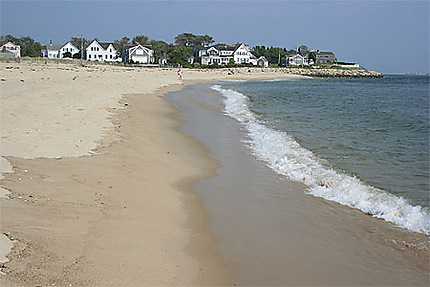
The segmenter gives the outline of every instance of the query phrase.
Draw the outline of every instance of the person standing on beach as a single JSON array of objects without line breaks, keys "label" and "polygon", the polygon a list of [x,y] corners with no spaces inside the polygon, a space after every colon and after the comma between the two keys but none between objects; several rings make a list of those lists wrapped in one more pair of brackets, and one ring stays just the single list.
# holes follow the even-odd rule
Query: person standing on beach
[{"label": "person standing on beach", "polygon": [[178,79],[182,80],[183,76],[183,70],[180,68],[177,73],[178,75]]}]

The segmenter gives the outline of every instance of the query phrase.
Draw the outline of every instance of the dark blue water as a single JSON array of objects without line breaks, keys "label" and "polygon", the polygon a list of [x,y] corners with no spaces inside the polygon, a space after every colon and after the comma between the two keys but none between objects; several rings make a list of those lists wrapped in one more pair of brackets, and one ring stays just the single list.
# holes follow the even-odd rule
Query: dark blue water
[{"label": "dark blue water", "polygon": [[404,198],[413,205],[429,207],[429,76],[407,76],[393,75],[378,79],[307,79],[280,81],[248,82],[230,82],[221,84],[223,88],[237,91],[249,98],[248,106],[258,119],[271,129],[288,133],[303,147],[313,152],[324,164],[340,172],[355,176],[365,183]]}]

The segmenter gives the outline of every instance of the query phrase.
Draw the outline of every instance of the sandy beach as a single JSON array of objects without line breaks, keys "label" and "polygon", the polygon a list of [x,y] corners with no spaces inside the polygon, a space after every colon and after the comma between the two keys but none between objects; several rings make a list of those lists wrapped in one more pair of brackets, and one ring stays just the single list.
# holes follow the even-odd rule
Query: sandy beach
[{"label": "sandy beach", "polygon": [[[184,81],[177,78],[176,69],[145,68],[129,68],[106,66],[81,67],[75,64],[2,63],[0,67],[2,108],[1,113],[1,166],[4,177],[1,182],[2,286],[127,286],[150,285],[229,285],[229,273],[214,253],[211,235],[205,230],[208,220],[199,203],[200,197],[189,191],[196,180],[213,175],[218,163],[209,158],[205,149],[189,137],[178,132],[177,111],[162,98],[162,94],[180,89],[188,83],[232,77],[223,70],[184,70]],[[254,70],[236,70],[239,78],[276,78],[280,75]]]},{"label": "sandy beach", "polygon": [[[250,242],[239,247],[244,257],[229,258],[229,249],[220,250],[219,243],[223,230],[234,235],[233,225],[228,225],[229,219],[212,217],[201,193],[195,191],[196,182],[223,175],[222,160],[214,159],[209,149],[189,135],[179,130],[183,123],[177,109],[164,98],[167,93],[179,91],[190,84],[226,79],[267,79],[299,77],[269,69],[236,69],[234,75],[228,75],[228,69],[200,70],[184,70],[184,80],[177,79],[176,69],[160,68],[135,68],[98,65],[82,67],[77,63],[61,64],[51,62],[47,64],[27,63],[0,63],[1,93],[1,151],[0,166],[2,173],[0,196],[1,214],[1,248],[0,261],[2,286],[151,286],[160,285],[205,286],[261,285],[265,282],[281,282],[283,278],[265,277],[258,273],[250,274],[246,264],[239,263],[243,259],[253,268],[284,275],[286,266],[291,274],[315,279],[306,282],[327,282],[318,281],[325,273],[310,269],[305,259],[284,257],[285,265],[260,267],[257,259],[266,256],[268,252],[282,254],[275,249],[256,248]],[[291,226],[304,233],[291,234],[286,229],[288,250],[294,253],[303,239],[297,234],[309,234],[305,242],[315,250],[325,248],[316,262],[325,262],[327,254],[335,254],[336,241],[343,241],[341,247],[345,255],[338,253],[332,261],[345,262],[345,270],[350,266],[360,269],[361,255],[369,253],[379,257],[386,270],[393,270],[400,275],[407,274],[412,286],[425,282],[428,271],[428,245],[422,246],[427,237],[399,230],[364,214],[317,199],[310,199],[302,192],[287,197],[292,209],[310,205],[315,212],[290,218]],[[327,218],[336,222],[326,221],[325,225],[337,224],[336,234],[327,234],[325,245],[314,239],[321,227],[311,220],[316,217]],[[241,236],[281,238],[274,228],[263,234],[248,222],[242,224],[250,233],[242,232]],[[361,282],[361,273],[341,273],[339,282]],[[358,223],[358,229],[343,222],[346,215]],[[334,274],[336,265],[332,263],[322,267]],[[287,185],[288,189],[300,191],[301,185]],[[375,275],[382,283],[389,273]],[[310,223],[305,229],[296,220]],[[225,215],[237,209],[225,207]],[[240,211],[245,216],[249,207],[244,206]],[[382,237],[375,230],[388,230]],[[249,163],[249,169],[260,170]],[[296,285],[307,283],[291,280]],[[230,267],[235,263],[239,272]],[[216,228],[207,228],[212,223]],[[257,250],[252,254],[246,250]]]}]

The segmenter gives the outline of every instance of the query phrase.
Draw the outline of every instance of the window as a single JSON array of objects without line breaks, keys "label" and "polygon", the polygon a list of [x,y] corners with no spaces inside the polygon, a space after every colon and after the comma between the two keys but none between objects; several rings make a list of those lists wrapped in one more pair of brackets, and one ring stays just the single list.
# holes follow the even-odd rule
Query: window
[{"label": "window", "polygon": [[91,59],[91,54],[88,54],[88,58]]}]

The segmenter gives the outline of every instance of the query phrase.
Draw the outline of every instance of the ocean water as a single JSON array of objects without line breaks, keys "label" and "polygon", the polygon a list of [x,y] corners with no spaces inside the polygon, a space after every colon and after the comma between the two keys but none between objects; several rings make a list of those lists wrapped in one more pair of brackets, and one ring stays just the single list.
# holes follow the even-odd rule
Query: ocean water
[{"label": "ocean water", "polygon": [[225,113],[243,125],[246,135],[242,140],[245,145],[249,147],[255,157],[279,174],[285,175],[292,180],[306,184],[308,194],[341,203],[415,232],[430,234],[429,197],[429,76],[396,76],[392,75],[379,79],[305,79],[262,81],[227,81],[214,85],[213,89],[223,94],[225,107]]}]

